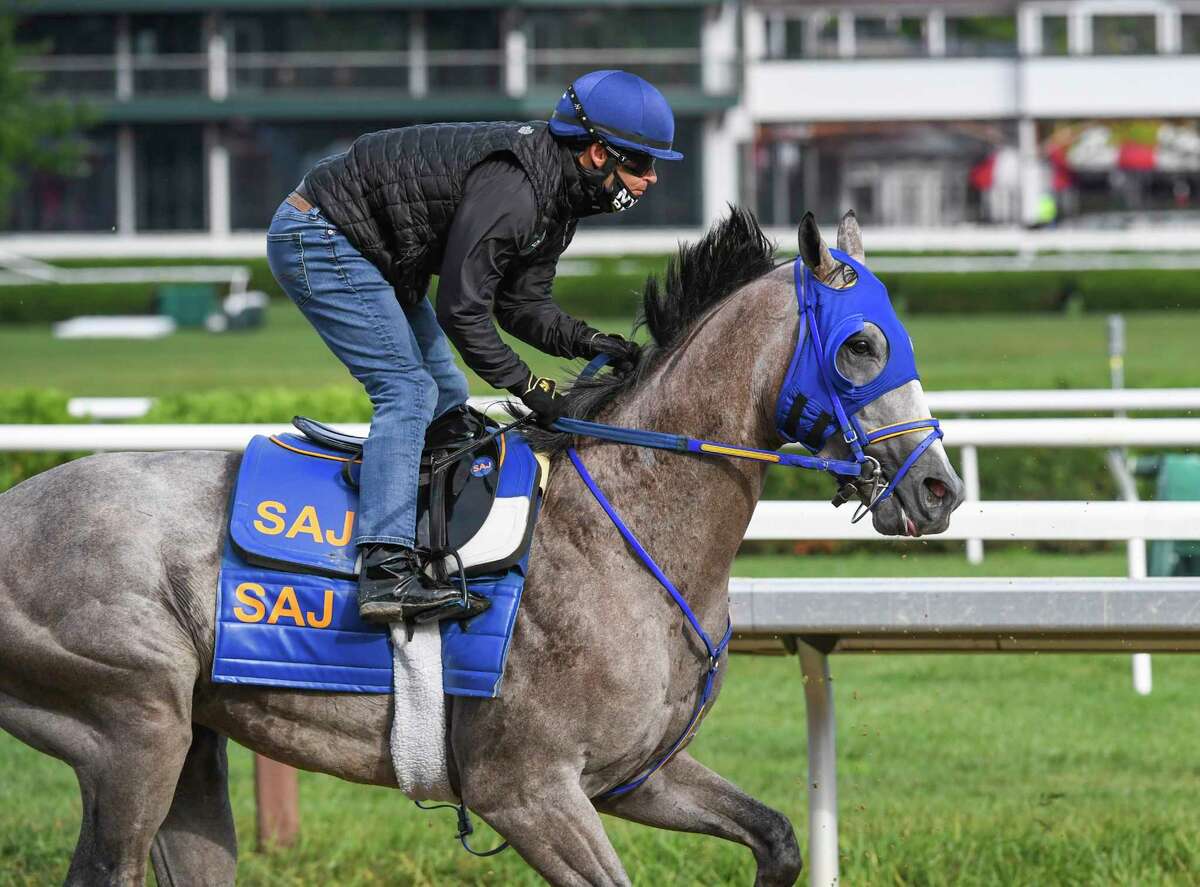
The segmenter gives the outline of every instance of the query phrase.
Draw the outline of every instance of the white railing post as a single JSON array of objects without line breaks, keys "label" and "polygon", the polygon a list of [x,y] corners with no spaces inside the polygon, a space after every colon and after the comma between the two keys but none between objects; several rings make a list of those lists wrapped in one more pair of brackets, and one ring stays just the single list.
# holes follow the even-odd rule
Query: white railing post
[{"label": "white railing post", "polygon": [[836,728],[833,689],[827,654],[800,640],[798,647],[803,679],[806,708],[808,755],[808,781],[807,785],[809,820],[808,833],[809,837],[808,862],[810,887],[837,887],[839,880],[839,860],[836,767]]},{"label": "white railing post", "polygon": [[134,73],[132,47],[129,14],[117,15],[114,53],[115,57],[115,88],[117,101],[129,101],[134,95]]},{"label": "white railing post", "polygon": [[[964,485],[964,491],[965,501],[980,501],[980,481],[976,446],[963,446],[962,451],[962,478]],[[975,538],[966,540],[966,552],[968,563],[975,565],[981,564],[984,559],[984,553],[983,540]]]},{"label": "white railing post", "polygon": [[118,127],[116,143],[116,217],[118,234],[124,236],[133,235],[136,231],[136,194],[135,187],[136,169],[135,145],[132,126],[125,124]]},{"label": "white railing post", "polygon": [[414,10],[410,16],[408,73],[409,77],[409,90],[412,97],[420,98],[427,95],[429,87],[426,29],[426,18],[424,10]]},{"label": "white railing post", "polygon": [[227,237],[231,231],[231,192],[230,157],[228,148],[224,141],[221,125],[216,123],[210,123],[205,126],[204,139],[207,158],[208,180],[208,197],[209,233],[215,237]]},{"label": "white railing post", "polygon": [[529,41],[525,30],[523,17],[519,10],[510,9],[505,11],[503,19],[504,73],[504,86],[506,95],[513,97],[523,97],[528,89]]},{"label": "white railing post", "polygon": [[217,101],[224,101],[229,95],[229,59],[228,46],[219,15],[215,14],[208,17],[207,66],[208,94],[210,99]]}]

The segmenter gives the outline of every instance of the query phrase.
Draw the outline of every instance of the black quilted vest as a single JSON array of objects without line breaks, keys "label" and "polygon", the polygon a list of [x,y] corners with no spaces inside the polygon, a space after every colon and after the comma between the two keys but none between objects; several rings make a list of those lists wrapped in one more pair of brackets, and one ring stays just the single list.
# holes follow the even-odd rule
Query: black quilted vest
[{"label": "black quilted vest", "polygon": [[564,150],[553,140],[544,121],[424,124],[364,134],[344,153],[321,160],[304,178],[302,191],[395,288],[399,301],[410,305],[425,296],[431,274],[438,273],[450,225],[460,202],[468,173],[487,157],[506,152],[522,166],[532,185],[541,221],[523,246],[519,261],[529,263],[559,256],[574,233],[572,199],[578,192],[579,182],[564,182]]}]

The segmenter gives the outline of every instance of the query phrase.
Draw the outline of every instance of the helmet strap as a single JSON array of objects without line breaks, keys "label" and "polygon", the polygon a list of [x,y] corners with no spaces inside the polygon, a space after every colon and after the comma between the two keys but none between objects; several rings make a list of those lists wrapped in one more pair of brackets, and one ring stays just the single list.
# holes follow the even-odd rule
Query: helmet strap
[{"label": "helmet strap", "polygon": [[603,210],[610,213],[617,213],[625,211],[635,205],[640,199],[631,193],[617,170],[619,166],[628,166],[630,161],[627,155],[610,143],[608,139],[598,131],[587,115],[581,102],[576,93],[573,84],[567,87],[566,94],[573,107],[577,119],[594,142],[599,144],[606,150],[606,158],[599,170],[603,179],[607,179],[611,173],[611,183],[602,186],[604,199]]}]

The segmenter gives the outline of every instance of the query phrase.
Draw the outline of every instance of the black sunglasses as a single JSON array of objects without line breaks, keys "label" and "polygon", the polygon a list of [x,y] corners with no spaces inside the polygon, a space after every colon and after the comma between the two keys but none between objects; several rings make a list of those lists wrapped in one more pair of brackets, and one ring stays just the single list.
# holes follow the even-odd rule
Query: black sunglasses
[{"label": "black sunglasses", "polygon": [[[619,163],[637,177],[644,177],[654,168],[655,158],[651,155],[640,152],[628,151],[613,152]],[[606,146],[611,150],[611,146]]]}]

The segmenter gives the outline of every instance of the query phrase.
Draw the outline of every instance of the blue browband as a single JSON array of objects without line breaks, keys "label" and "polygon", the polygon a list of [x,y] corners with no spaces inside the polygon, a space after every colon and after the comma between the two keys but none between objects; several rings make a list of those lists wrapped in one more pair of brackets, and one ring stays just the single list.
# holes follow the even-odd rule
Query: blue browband
[{"label": "blue browband", "polygon": [[[862,499],[856,521],[885,501],[919,458],[942,434],[937,419],[923,418],[865,431],[856,416],[862,407],[917,377],[911,341],[892,308],[885,287],[866,268],[843,253],[831,251],[859,274],[856,284],[839,291],[819,283],[799,257],[795,262],[797,301],[802,323],[807,325],[807,336],[801,333],[777,402],[776,428],[785,440],[799,442],[815,454],[837,429],[851,450],[853,461],[837,460],[730,445],[681,435],[626,428],[572,418],[560,418],[554,425],[556,430],[624,444],[827,471],[852,480],[839,494],[843,502],[856,492]],[[684,730],[666,752],[629,780],[598,795],[599,800],[617,797],[638,788],[690,741],[713,694],[718,666],[732,636],[731,621],[717,643],[705,632],[686,600],[632,533],[590,475],[575,447],[566,450],[580,477],[642,563],[669,594],[704,647],[708,657],[703,686]],[[837,349],[853,334],[862,330],[866,321],[877,324],[889,341],[889,359],[882,372],[867,384],[857,388],[836,369]],[[930,428],[924,440],[910,452],[890,482],[884,482],[878,461],[863,451],[867,445]],[[602,354],[589,363],[580,377],[593,376],[609,359]]]}]

